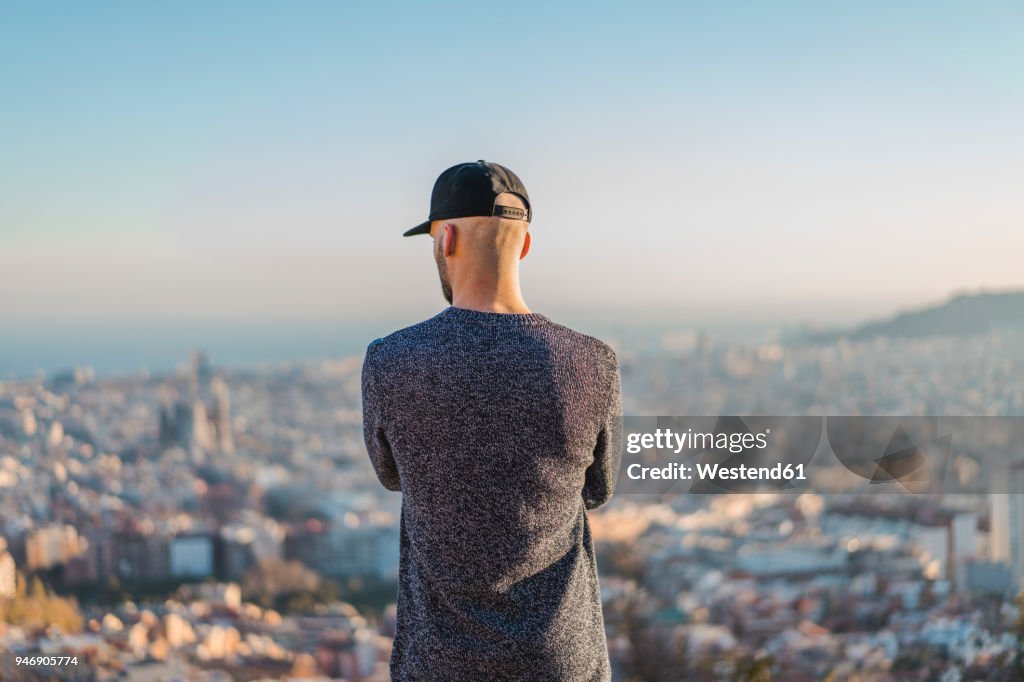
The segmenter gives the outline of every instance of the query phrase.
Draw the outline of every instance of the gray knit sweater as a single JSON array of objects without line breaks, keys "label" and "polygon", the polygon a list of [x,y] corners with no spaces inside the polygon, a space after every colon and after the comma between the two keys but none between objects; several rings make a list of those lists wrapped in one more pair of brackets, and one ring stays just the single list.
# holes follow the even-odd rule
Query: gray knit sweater
[{"label": "gray knit sweater", "polygon": [[402,493],[397,631],[390,663],[393,680],[461,680],[600,681],[611,679],[596,565],[586,510],[604,504],[612,494],[621,454],[621,405],[619,373],[615,353],[604,343],[556,324],[541,314],[499,314],[449,307],[435,317],[377,340],[368,346],[362,378],[365,441],[374,469],[385,487]]}]

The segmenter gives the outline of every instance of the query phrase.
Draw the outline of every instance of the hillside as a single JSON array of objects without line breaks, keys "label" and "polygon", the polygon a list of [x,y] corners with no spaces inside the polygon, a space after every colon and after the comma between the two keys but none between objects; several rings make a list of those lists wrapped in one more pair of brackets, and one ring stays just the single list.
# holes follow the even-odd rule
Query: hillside
[{"label": "hillside", "polygon": [[879,337],[904,338],[934,336],[960,336],[984,333],[994,329],[1012,328],[1024,330],[1024,291],[1009,291],[958,295],[942,304],[897,314],[891,318],[867,323],[847,331],[814,335],[813,340],[832,340],[842,337],[859,340]]}]

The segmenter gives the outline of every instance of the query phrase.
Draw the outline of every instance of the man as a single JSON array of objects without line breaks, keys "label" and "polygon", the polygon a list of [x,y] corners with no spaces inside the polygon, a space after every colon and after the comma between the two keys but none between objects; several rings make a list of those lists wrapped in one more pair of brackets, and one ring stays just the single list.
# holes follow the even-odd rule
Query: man
[{"label": "man", "polygon": [[532,211],[526,190],[516,174],[497,164],[479,161],[453,166],[440,175],[433,188],[429,219],[404,235],[431,234],[443,293],[451,306],[434,317],[373,342],[367,349],[362,378],[365,442],[377,476],[386,488],[402,492],[397,630],[391,660],[393,680],[461,680],[600,681],[611,679],[596,565],[586,510],[604,504],[612,494],[621,455],[620,380],[615,353],[602,342],[559,325],[526,307],[519,287],[519,261],[529,252]]}]

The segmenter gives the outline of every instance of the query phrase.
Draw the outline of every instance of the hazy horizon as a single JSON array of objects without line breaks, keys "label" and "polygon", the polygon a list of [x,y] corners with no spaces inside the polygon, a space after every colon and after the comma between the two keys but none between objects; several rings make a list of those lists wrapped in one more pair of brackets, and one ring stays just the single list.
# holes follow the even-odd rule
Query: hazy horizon
[{"label": "hazy horizon", "polygon": [[[361,354],[369,341],[438,313],[444,304],[421,316],[335,319],[331,320],[129,320],[113,322],[70,320],[42,320],[8,327],[0,343],[0,380],[26,377],[41,371],[49,374],[78,367],[92,367],[101,375],[128,374],[143,370],[165,372],[180,366],[194,349],[207,352],[215,364],[235,367],[248,365],[348,357]],[[805,329],[846,329],[908,311],[940,304],[959,294],[982,291],[956,291],[941,299],[846,319],[771,317],[771,310],[760,310],[767,317],[730,311],[639,310],[567,311],[563,314],[546,310],[537,310],[563,323],[633,351],[657,346],[665,332],[702,332],[715,339],[752,345],[778,340],[781,332]]]}]

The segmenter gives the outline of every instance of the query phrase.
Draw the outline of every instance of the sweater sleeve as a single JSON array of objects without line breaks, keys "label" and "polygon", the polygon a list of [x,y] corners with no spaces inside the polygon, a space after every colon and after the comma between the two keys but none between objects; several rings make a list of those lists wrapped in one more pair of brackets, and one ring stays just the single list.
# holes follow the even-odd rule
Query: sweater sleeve
[{"label": "sweater sleeve", "polygon": [[367,350],[362,370],[362,396],[364,440],[369,457],[378,478],[386,489],[396,491],[402,490],[397,467],[385,431],[383,406],[385,401],[375,374],[378,370],[374,357],[374,344],[370,344]]},{"label": "sweater sleeve", "polygon": [[621,380],[616,356],[611,352],[610,385],[608,404],[598,436],[594,452],[594,460],[586,470],[583,497],[586,509],[594,509],[608,502],[613,493],[621,461],[622,447],[622,421]]}]

